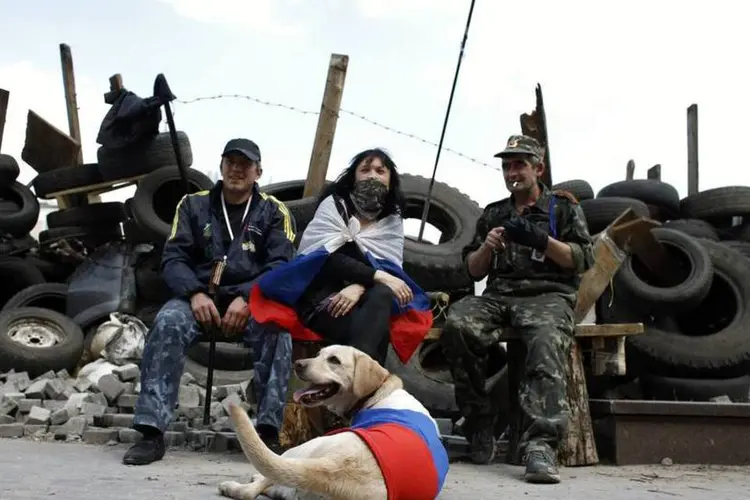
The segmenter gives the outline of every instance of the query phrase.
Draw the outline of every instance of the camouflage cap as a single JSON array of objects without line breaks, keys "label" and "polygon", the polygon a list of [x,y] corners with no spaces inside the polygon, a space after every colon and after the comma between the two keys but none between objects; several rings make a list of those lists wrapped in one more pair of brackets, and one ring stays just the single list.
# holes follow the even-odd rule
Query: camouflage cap
[{"label": "camouflage cap", "polygon": [[534,156],[540,160],[544,158],[544,149],[538,141],[532,137],[524,135],[513,135],[508,138],[506,146],[504,150],[494,155],[494,157],[504,158],[504,157],[517,154],[526,154]]}]

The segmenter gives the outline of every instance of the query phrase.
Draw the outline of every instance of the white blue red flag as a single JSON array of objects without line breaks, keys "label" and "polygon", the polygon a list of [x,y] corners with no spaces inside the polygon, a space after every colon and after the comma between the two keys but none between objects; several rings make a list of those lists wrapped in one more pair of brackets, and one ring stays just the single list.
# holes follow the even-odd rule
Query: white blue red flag
[{"label": "white blue red flag", "polygon": [[289,331],[295,341],[321,341],[322,337],[301,324],[293,308],[307,287],[320,270],[328,256],[349,241],[354,241],[375,269],[387,272],[402,279],[412,290],[414,300],[401,307],[394,297],[391,313],[391,343],[401,362],[406,363],[422,341],[432,325],[433,319],[429,299],[424,292],[402,269],[404,236],[402,219],[396,215],[388,216],[362,229],[355,216],[345,221],[337,210],[335,198],[329,196],[321,202],[313,219],[304,231],[298,250],[299,255],[295,259],[264,274],[252,289],[249,302],[252,317],[260,323],[271,322]]}]

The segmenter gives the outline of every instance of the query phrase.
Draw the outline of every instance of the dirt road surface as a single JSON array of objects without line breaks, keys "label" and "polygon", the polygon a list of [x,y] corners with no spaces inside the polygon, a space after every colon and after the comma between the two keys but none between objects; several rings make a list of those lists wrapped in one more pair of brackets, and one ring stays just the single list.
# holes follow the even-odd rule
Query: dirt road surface
[{"label": "dirt road surface", "polygon": [[[28,440],[1,439],[0,444],[0,500],[100,500],[104,498],[115,500],[193,500],[219,498],[216,485],[223,480],[245,480],[252,470],[242,454],[212,454],[184,451],[169,451],[164,460],[144,467],[126,467],[120,462],[126,446],[94,446],[76,443],[35,442]],[[686,466],[620,467],[595,467],[563,469],[563,483],[552,486],[527,485],[520,480],[521,468],[501,465],[481,467],[457,463],[452,465],[441,499],[495,499],[502,500],[533,499],[558,500],[587,498],[609,500],[657,500],[683,499],[740,500],[747,497],[750,488],[750,467]]]}]

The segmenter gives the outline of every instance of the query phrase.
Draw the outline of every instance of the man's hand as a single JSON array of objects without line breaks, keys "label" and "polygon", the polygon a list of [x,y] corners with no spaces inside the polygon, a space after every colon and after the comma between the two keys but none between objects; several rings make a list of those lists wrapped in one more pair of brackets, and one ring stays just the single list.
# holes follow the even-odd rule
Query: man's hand
[{"label": "man's hand", "polygon": [[502,223],[505,230],[506,237],[512,241],[524,246],[530,247],[543,253],[547,248],[549,240],[549,233],[540,227],[531,223],[526,219],[515,214],[510,219]]},{"label": "man's hand", "polygon": [[362,285],[354,283],[344,288],[339,292],[333,296],[328,306],[328,311],[331,316],[335,318],[348,314],[361,298],[365,291],[365,289]]},{"label": "man's hand", "polygon": [[193,295],[190,300],[191,309],[196,320],[206,328],[208,328],[212,325],[221,326],[221,319],[218,311],[212,299],[207,294],[200,292]]},{"label": "man's hand", "polygon": [[232,335],[242,332],[246,327],[249,317],[249,311],[247,302],[245,301],[243,297],[236,297],[229,306],[222,320],[222,332],[226,335]]},{"label": "man's hand", "polygon": [[404,306],[413,300],[413,294],[409,286],[401,279],[386,272],[379,270],[375,272],[374,278],[376,282],[386,285],[390,288],[400,305]]},{"label": "man's hand", "polygon": [[485,239],[485,244],[494,250],[503,250],[505,247],[505,238],[504,236],[505,228],[501,226],[493,228],[489,231]]}]

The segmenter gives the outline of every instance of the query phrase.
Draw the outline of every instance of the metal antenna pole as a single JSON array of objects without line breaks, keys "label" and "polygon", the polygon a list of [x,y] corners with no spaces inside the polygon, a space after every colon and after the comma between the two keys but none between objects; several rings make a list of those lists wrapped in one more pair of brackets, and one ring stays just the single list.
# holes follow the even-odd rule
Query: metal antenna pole
[{"label": "metal antenna pole", "polygon": [[437,168],[439,161],[453,100],[467,39],[475,3],[475,0],[471,0],[471,3],[462,42],[454,77],[444,121],[439,142],[432,175],[429,186],[426,200],[424,205],[418,237],[418,241],[422,241],[423,234],[429,209]]}]

